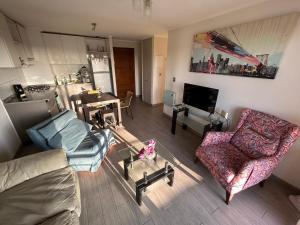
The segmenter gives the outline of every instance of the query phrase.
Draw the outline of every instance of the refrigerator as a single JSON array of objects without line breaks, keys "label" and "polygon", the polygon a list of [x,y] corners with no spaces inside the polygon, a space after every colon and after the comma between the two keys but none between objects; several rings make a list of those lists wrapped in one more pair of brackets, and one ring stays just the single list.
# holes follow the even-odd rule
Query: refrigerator
[{"label": "refrigerator", "polygon": [[98,54],[99,55],[94,54],[90,54],[88,61],[91,68],[92,78],[92,84],[94,89],[100,88],[99,89],[103,92],[107,92],[114,93],[113,86],[113,82],[111,68],[111,62],[110,58],[106,55]]}]

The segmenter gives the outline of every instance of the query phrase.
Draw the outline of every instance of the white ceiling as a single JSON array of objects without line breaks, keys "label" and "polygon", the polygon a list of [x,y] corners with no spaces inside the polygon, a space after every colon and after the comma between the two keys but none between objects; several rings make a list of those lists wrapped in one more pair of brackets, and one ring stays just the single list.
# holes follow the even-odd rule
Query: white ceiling
[{"label": "white ceiling", "polygon": [[[31,26],[38,27],[42,30],[89,35],[106,35],[110,34],[116,37],[135,39],[142,39],[155,34],[162,34],[170,30],[212,17],[260,3],[267,0],[170,0],[153,0],[153,8],[151,17],[145,17],[135,12],[132,6],[132,0],[0,0],[0,9],[6,14],[26,26]],[[95,32],[91,31],[91,23],[96,21],[97,27]]]}]

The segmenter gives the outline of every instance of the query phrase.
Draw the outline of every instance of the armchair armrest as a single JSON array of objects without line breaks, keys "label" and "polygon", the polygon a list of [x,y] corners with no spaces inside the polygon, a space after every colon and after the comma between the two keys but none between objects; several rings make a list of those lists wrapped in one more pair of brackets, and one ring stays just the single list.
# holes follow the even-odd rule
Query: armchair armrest
[{"label": "armchair armrest", "polygon": [[234,134],[234,132],[208,132],[203,140],[201,144],[201,148],[202,147],[210,145],[213,145],[226,142],[229,142]]},{"label": "armchair armrest", "polygon": [[17,159],[1,163],[0,164],[0,193],[14,186],[33,178],[46,173],[63,168],[69,166],[67,161],[65,152],[62,150],[51,150],[43,152],[27,156]]},{"label": "armchair armrest", "polygon": [[265,157],[257,159],[254,159],[244,163],[244,164],[238,173],[231,182],[231,193],[235,194],[242,190],[250,187],[255,185],[268,178],[272,173],[272,172],[278,164],[278,159],[274,156],[270,156],[272,157]]}]

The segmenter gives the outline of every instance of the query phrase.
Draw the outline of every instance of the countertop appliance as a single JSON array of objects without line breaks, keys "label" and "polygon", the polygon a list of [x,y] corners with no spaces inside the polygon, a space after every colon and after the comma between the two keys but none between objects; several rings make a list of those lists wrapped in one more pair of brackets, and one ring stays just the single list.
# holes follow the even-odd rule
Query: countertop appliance
[{"label": "countertop appliance", "polygon": [[14,85],[13,86],[14,90],[17,97],[20,101],[24,101],[27,97],[23,88],[21,84],[16,84]]}]

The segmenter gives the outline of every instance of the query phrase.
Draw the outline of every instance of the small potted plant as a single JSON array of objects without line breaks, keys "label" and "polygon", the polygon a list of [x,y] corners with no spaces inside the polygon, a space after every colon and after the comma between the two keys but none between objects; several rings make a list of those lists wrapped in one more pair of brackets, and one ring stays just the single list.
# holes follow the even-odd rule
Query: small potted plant
[{"label": "small potted plant", "polygon": [[155,149],[156,141],[154,139],[150,139],[147,145],[148,146],[146,146],[139,151],[138,157],[141,159],[148,159],[150,160],[155,158],[156,157],[156,153]]}]

